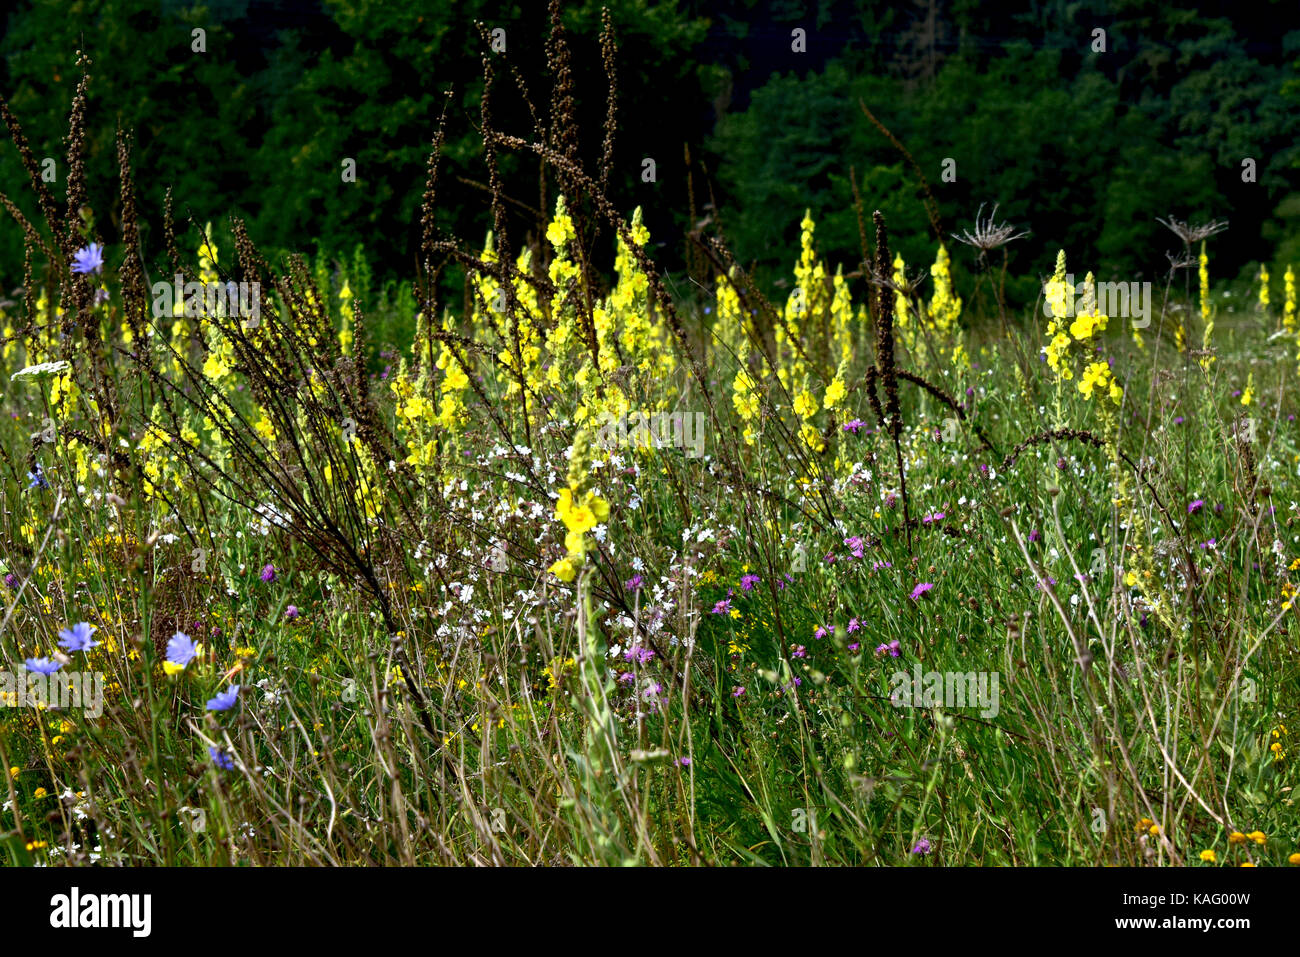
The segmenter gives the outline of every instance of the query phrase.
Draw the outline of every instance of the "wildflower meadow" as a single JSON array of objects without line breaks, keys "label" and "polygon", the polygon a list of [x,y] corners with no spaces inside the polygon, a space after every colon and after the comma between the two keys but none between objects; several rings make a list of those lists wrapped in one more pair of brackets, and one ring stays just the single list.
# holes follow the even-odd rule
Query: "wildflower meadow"
[{"label": "wildflower meadow", "polygon": [[[759,275],[729,244],[725,203],[694,211],[684,237],[653,235],[644,209],[611,200],[612,180],[654,185],[654,163],[619,153],[620,129],[637,118],[612,17],[591,25],[606,82],[580,88],[569,66],[576,37],[554,1],[531,42],[546,45],[546,75],[524,77],[488,21],[480,25],[481,94],[466,116],[449,94],[427,139],[417,213],[399,279],[382,279],[364,234],[347,247],[271,254],[241,215],[196,219],[180,193],[155,208],[140,201],[139,137],[88,106],[99,63],[81,52],[58,178],[51,180],[14,104],[0,106],[23,181],[3,183],[4,229],[20,237],[25,255],[0,307],[0,856],[11,866],[719,865],[1256,867],[1300,866],[1300,664],[1295,599],[1300,587],[1300,328],[1295,261],[1259,262],[1246,278],[1215,269],[1239,229],[1230,211],[1163,209],[1146,274],[1125,275],[1079,251],[1065,219],[1041,259],[1020,255],[1026,232],[991,197],[939,220],[940,169],[910,182],[922,227],[902,237],[853,168],[843,170],[855,239],[828,243],[817,213],[769,225],[780,273]],[[445,171],[460,122],[477,136],[477,185]],[[92,186],[83,155],[110,136],[117,176]],[[479,204],[481,229],[468,231],[440,215],[447,195]],[[502,183],[520,169],[535,171],[541,192],[518,199]],[[342,153],[332,168],[340,190],[366,175]],[[868,103],[853,103],[843,122],[884,127]],[[690,268],[664,267],[663,242],[680,243]]]}]

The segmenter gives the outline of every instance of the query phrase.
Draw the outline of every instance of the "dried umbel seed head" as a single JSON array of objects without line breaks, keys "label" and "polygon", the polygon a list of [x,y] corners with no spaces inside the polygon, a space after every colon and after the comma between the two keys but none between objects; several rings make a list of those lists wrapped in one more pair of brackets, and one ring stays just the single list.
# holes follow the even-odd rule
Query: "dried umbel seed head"
[{"label": "dried umbel seed head", "polygon": [[1193,245],[1211,237],[1227,229],[1229,224],[1225,221],[1214,220],[1203,224],[1190,224],[1171,216],[1167,220],[1157,217],[1157,221],[1163,224],[1187,245]]},{"label": "dried umbel seed head", "polygon": [[976,215],[974,230],[967,230],[959,234],[953,234],[953,238],[980,251],[981,257],[991,251],[1028,235],[1028,231],[1016,232],[1014,227],[1009,224],[995,222],[997,203],[993,208],[988,217],[982,220],[980,219],[984,207],[983,203]]}]

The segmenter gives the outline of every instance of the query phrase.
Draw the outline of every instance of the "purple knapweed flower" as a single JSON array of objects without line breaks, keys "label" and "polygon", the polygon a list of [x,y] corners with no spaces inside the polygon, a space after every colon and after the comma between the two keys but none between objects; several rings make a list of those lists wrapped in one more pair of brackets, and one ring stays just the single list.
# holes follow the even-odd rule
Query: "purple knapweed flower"
[{"label": "purple knapweed flower", "polygon": [[260,579],[265,583],[271,583],[275,581],[276,577],[276,570],[273,564],[268,564],[261,570]]},{"label": "purple knapweed flower", "polygon": [[711,613],[720,615],[727,614],[732,610],[730,605],[731,599],[728,598],[718,601],[713,608]]},{"label": "purple knapweed flower", "polygon": [[635,661],[641,665],[645,665],[655,656],[655,652],[650,649],[637,646],[633,646],[626,651],[623,656],[626,661]]},{"label": "purple knapweed flower", "polygon": [[298,619],[300,612],[296,605],[290,605],[286,608],[285,617],[290,620]]},{"label": "purple knapweed flower", "polygon": [[732,695],[734,698],[738,698],[746,693],[746,689],[742,686],[738,686],[733,689]]},{"label": "purple knapweed flower", "polygon": [[922,836],[910,853],[914,854],[927,855],[931,852],[931,843],[928,838]]},{"label": "purple knapweed flower", "polygon": [[858,536],[855,536],[844,539],[845,546],[849,548],[854,558],[862,558],[864,555],[864,543],[862,538]]},{"label": "purple knapweed flower", "polygon": [[740,586],[743,591],[751,591],[761,580],[760,576],[752,574],[744,574],[740,580]]},{"label": "purple knapweed flower", "polygon": [[1188,514],[1194,514],[1205,506],[1205,502],[1201,499],[1196,499],[1188,504],[1187,508]]},{"label": "purple knapweed flower", "polygon": [[859,433],[859,430],[865,427],[867,423],[859,419],[855,419],[843,425],[843,431],[851,432],[856,435]]},{"label": "purple knapweed flower", "polygon": [[935,586],[933,583],[919,583],[912,591],[910,597],[914,600],[918,600]]},{"label": "purple knapweed flower", "polygon": [[853,633],[861,628],[860,620],[855,616],[849,622],[846,629],[848,633]]},{"label": "purple knapweed flower", "polygon": [[642,585],[643,581],[643,577],[639,574],[635,574],[632,578],[628,579],[624,584],[625,590],[632,591],[639,589]]}]

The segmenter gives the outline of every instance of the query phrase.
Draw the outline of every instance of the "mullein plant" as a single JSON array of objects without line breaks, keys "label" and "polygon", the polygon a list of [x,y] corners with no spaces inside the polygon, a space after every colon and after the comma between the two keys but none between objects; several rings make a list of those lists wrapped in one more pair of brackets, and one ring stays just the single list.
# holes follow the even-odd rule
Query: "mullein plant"
[{"label": "mullein plant", "polygon": [[[511,400],[518,396],[524,420],[530,423],[536,411],[536,400],[542,356],[541,332],[544,320],[537,291],[525,277],[532,276],[532,249],[526,249],[517,257],[512,286],[515,308],[500,320],[507,326],[502,335],[504,345],[498,353],[498,384],[504,397]],[[493,291],[493,296],[508,307],[505,290]],[[490,233],[488,247],[492,246]],[[487,248],[483,257],[487,261]]]},{"label": "mullein plant", "polygon": [[548,277],[555,290],[555,295],[548,305],[550,324],[547,339],[548,364],[546,374],[546,386],[555,393],[561,393],[568,382],[573,381],[578,370],[574,356],[589,348],[580,326],[578,301],[582,295],[580,266],[569,254],[576,237],[574,221],[567,210],[565,196],[557,197],[556,212],[546,230],[546,238],[552,248],[553,256],[548,267]]},{"label": "mullein plant", "polygon": [[1046,330],[1047,345],[1042,350],[1055,382],[1055,405],[1054,428],[1060,428],[1064,423],[1062,404],[1062,384],[1074,378],[1073,362],[1071,358],[1071,340],[1066,323],[1074,290],[1066,279],[1066,261],[1064,249],[1058,252],[1054,271],[1045,288],[1045,297],[1050,316]]},{"label": "mullein plant", "polygon": [[[615,687],[606,664],[607,648],[599,627],[599,618],[592,596],[592,567],[587,558],[591,545],[586,534],[609,518],[609,504],[593,490],[592,472],[597,462],[587,430],[579,428],[570,451],[567,486],[559,491],[554,515],[564,525],[566,556],[548,569],[559,581],[576,585],[578,638],[580,653],[577,663],[577,682],[570,699],[573,709],[585,718],[582,751],[571,754],[582,788],[573,790],[563,803],[578,816],[577,826],[589,835],[596,855],[605,864],[621,863],[625,852],[620,838],[621,823],[616,803],[620,779],[618,729],[610,699]],[[548,671],[562,671],[571,660],[552,665]],[[559,684],[552,674],[551,688]]]},{"label": "mullein plant", "polygon": [[[1107,421],[1110,413],[1122,400],[1123,390],[1114,376],[1108,361],[1092,360],[1083,368],[1077,388],[1084,398],[1091,401],[1096,397]],[[1069,330],[1074,339],[1089,349],[1093,344],[1094,337],[1106,329],[1108,317],[1101,313],[1097,303],[1095,282],[1093,273],[1089,272],[1084,279],[1082,311],[1070,325]]]},{"label": "mullein plant", "polygon": [[[608,297],[595,305],[592,316],[598,357],[595,363],[586,355],[577,380],[583,391],[575,420],[580,425],[592,419],[598,422],[621,420],[637,401],[640,383],[670,382],[673,366],[664,360],[672,351],[669,345],[658,340],[649,315],[648,280],[623,238],[618,236],[615,266],[617,279]],[[637,247],[644,247],[650,234],[641,221],[641,210],[636,208],[629,231]],[[671,389],[662,389],[655,411],[668,407]],[[644,451],[650,443],[642,443],[640,447]],[[655,390],[645,389],[644,394],[649,395]]]},{"label": "mullein plant", "polygon": [[341,322],[338,337],[341,355],[352,355],[354,336],[355,310],[353,304],[354,295],[346,278],[344,280],[338,294]]},{"label": "mullein plant", "polygon": [[396,435],[408,452],[405,462],[416,470],[416,474],[424,474],[437,467],[439,445],[436,425],[438,414],[436,405],[430,397],[432,373],[434,362],[432,347],[433,340],[428,331],[427,321],[423,313],[417,313],[413,346],[415,372],[404,355],[399,359],[398,368],[389,386],[395,400],[394,409]]},{"label": "mullein plant", "polygon": [[1091,359],[1095,337],[1107,328],[1109,317],[1101,313],[1097,302],[1095,280],[1091,271],[1086,275],[1082,288],[1081,309],[1070,319],[1071,306],[1075,291],[1066,280],[1066,262],[1064,250],[1059,250],[1053,277],[1048,281],[1045,293],[1051,316],[1047,328],[1048,342],[1043,351],[1056,380],[1055,428],[1064,426],[1062,385],[1076,378],[1076,367],[1079,373],[1078,391],[1087,400],[1100,399],[1099,407],[1107,413],[1121,401],[1123,392],[1107,361]]},{"label": "mullein plant", "polygon": [[912,369],[925,375],[937,363],[943,372],[952,367],[959,374],[970,369],[970,359],[965,347],[959,321],[963,305],[962,299],[956,294],[951,271],[951,259],[946,247],[941,243],[930,271],[934,289],[928,303],[921,299],[906,273],[906,264],[900,253],[895,255],[892,262],[892,280],[896,342],[907,355]]},{"label": "mullein plant", "polygon": [[[171,403],[154,402],[136,450],[141,456],[142,492],[163,513],[171,511],[177,501],[187,497],[192,487],[187,479],[184,461],[189,452],[202,446],[205,455],[218,465],[224,463],[222,432],[210,416],[200,418],[190,406],[177,410]],[[196,329],[206,344],[206,354],[201,365],[201,376],[213,392],[219,394],[232,376],[233,350],[228,337],[216,322],[218,317],[208,315],[207,295],[187,293],[173,298],[167,339],[157,336],[162,368],[169,368],[173,377],[182,378],[190,360],[192,339]],[[196,251],[199,266],[198,281],[204,285],[218,281],[218,255],[210,222],[205,227]],[[231,415],[228,403],[209,403],[209,413]]]},{"label": "mullein plant", "polygon": [[46,291],[43,287],[36,303],[36,326],[30,337],[25,340],[28,354],[28,364],[32,365],[57,359],[57,338],[65,313],[62,305],[53,306]]},{"label": "mullein plant", "polygon": [[[1282,321],[1284,329],[1293,336],[1299,331],[1297,324],[1297,296],[1295,276],[1292,266],[1288,264],[1284,277],[1284,295]],[[1300,363],[1300,351],[1297,351],[1297,362]],[[1297,372],[1300,373],[1300,365]]]},{"label": "mullein plant", "polygon": [[[649,279],[621,234],[617,239],[615,266],[617,280],[605,306],[618,320],[621,329],[620,342],[624,359],[645,382],[658,384],[670,381],[677,371],[676,352],[666,337],[662,325],[652,322],[649,297]],[[642,224],[642,207],[637,207],[633,213],[629,229],[633,243],[642,250],[650,240],[649,230]],[[668,400],[666,396],[660,400],[666,404]]]},{"label": "mullein plant", "polygon": [[[830,320],[837,361],[836,371],[823,396],[823,407],[830,415],[833,423],[845,419],[844,408],[848,393],[846,382],[854,352],[854,330],[855,320],[852,300],[841,268],[837,268],[832,284],[832,296],[830,306]],[[841,427],[834,430],[837,438],[836,472],[847,478],[853,468],[853,460],[845,446],[850,439]]]},{"label": "mullein plant", "polygon": [[1295,276],[1292,266],[1288,265],[1284,277],[1283,328],[1292,333],[1297,332],[1297,300]]},{"label": "mullein plant", "polygon": [[580,653],[577,685],[570,703],[586,720],[581,754],[573,755],[583,787],[569,799],[581,816],[583,829],[591,835],[597,857],[606,864],[622,863],[625,850],[620,839],[621,823],[615,800],[620,788],[618,725],[609,699],[615,688],[607,664],[607,648],[599,627],[600,618],[592,598],[592,570],[586,556],[591,548],[586,533],[609,519],[609,504],[592,490],[591,472],[595,463],[587,431],[580,429],[571,448],[567,487],[560,491],[555,515],[565,526],[566,557],[551,567],[551,572],[563,582],[577,581],[578,614],[577,628]]},{"label": "mullein plant", "polygon": [[734,265],[727,276],[720,274],[716,277],[714,299],[716,314],[712,329],[714,339],[724,351],[739,360],[748,351],[750,340],[749,330],[753,326],[746,326],[741,299],[736,287],[739,270]]},{"label": "mullein plant", "polygon": [[919,368],[923,368],[923,361],[917,350],[918,318],[912,306],[912,297],[913,291],[906,275],[906,264],[900,253],[896,253],[893,260],[892,282],[894,289],[895,330],[898,341]]},{"label": "mullein plant", "polygon": [[755,446],[761,427],[761,413],[763,397],[762,376],[752,368],[762,360],[751,344],[742,309],[740,298],[735,286],[738,270],[733,265],[730,277],[719,276],[717,281],[716,304],[721,340],[730,346],[735,357],[736,371],[731,388],[732,404],[742,427],[742,439],[747,446]]},{"label": "mullein plant", "polygon": [[[1209,261],[1204,241],[1202,241],[1198,264],[1199,308],[1203,326],[1202,350],[1207,353],[1211,352],[1214,324],[1213,311],[1210,299],[1210,285],[1208,265]],[[1213,355],[1204,355],[1198,361],[1203,370],[1208,371],[1216,359]]]},{"label": "mullein plant", "polygon": [[825,445],[820,432],[813,421],[822,404],[812,389],[812,371],[809,367],[807,351],[808,329],[826,306],[825,269],[817,260],[813,243],[815,225],[809,209],[801,223],[801,253],[795,268],[795,284],[785,306],[782,322],[778,322],[774,334],[778,361],[777,376],[785,392],[793,397],[793,408],[800,421],[799,434],[807,448],[816,454],[824,451]]},{"label": "mullein plant", "polygon": [[[206,295],[200,294],[191,309],[198,313],[200,337],[207,343],[208,352],[203,365],[203,372],[215,385],[230,374],[234,361],[233,346],[218,324],[219,315],[208,315],[208,303]],[[199,272],[198,280],[203,290],[220,279],[217,269],[219,254],[213,242],[211,224],[207,223],[198,251]],[[188,303],[193,301],[188,295],[182,298]]]},{"label": "mullein plant", "polygon": [[594,491],[591,476],[593,457],[589,435],[586,430],[579,430],[571,449],[567,486],[559,491],[554,515],[565,527],[565,556],[550,566],[549,571],[563,582],[572,583],[587,565],[587,554],[590,548],[587,533],[610,518],[609,504]]},{"label": "mullein plant", "polygon": [[945,246],[940,244],[931,273],[934,289],[929,306],[928,315],[932,328],[936,334],[941,349],[950,348],[947,358],[951,361],[954,367],[960,370],[969,369],[969,360],[962,343],[958,322],[962,307],[962,300],[955,293],[951,271],[951,261]]},{"label": "mullein plant", "polygon": [[590,331],[584,327],[585,298],[589,293],[576,255],[577,231],[565,197],[557,197],[556,212],[545,232],[554,254],[547,272],[556,293],[549,305],[552,326],[547,339],[548,362],[546,384],[552,395],[562,395],[571,385],[574,389],[574,422],[579,425],[598,423],[604,414],[624,414],[629,406],[622,390],[609,384],[609,374],[619,367],[613,347],[611,319],[602,303],[592,303]]}]

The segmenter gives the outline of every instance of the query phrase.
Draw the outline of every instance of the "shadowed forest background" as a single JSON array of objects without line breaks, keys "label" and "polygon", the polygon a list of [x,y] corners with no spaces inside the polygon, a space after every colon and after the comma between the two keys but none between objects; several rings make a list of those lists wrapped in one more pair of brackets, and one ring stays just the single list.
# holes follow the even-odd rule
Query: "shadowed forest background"
[{"label": "shadowed forest background", "polygon": [[[933,238],[915,172],[857,105],[863,102],[911,153],[934,193],[946,233],[968,225],[981,203],[1000,204],[999,217],[1031,232],[1012,249],[1011,302],[1032,302],[1052,242],[1065,241],[1071,256],[1099,264],[1098,277],[1158,278],[1167,267],[1158,216],[1229,220],[1232,240],[1219,250],[1218,270],[1247,281],[1260,263],[1296,260],[1300,202],[1300,10],[1289,0],[1253,3],[1205,2],[1180,10],[1156,0],[1124,2],[676,2],[607,0],[619,36],[620,134],[610,179],[612,196],[627,212],[641,204],[661,263],[679,275],[690,268],[684,234],[707,215],[759,276],[776,277],[805,208],[810,206],[824,247],[850,257],[859,244],[849,174],[855,171],[865,203],[885,211],[907,261],[925,258]],[[482,85],[477,22],[504,30],[510,61],[529,77],[545,74],[544,5],[467,0],[411,3],[229,0],[202,5],[136,0],[73,3],[19,3],[1,23],[0,86],[39,156],[55,157],[57,182],[63,183],[67,105],[76,84],[75,51],[83,46],[93,61],[89,158],[92,207],[112,244],[110,185],[115,165],[112,118],[135,131],[142,209],[157,212],[172,186],[179,218],[201,223],[242,215],[262,247],[352,257],[359,238],[373,274],[382,281],[411,272],[424,166],[446,89],[454,92],[440,220],[460,236],[484,235],[489,227],[475,124]],[[604,106],[598,34],[601,2],[568,4],[582,129],[599,131]],[[512,215],[524,229],[543,220],[536,166],[511,159],[502,168]],[[35,213],[15,150],[0,147],[0,183],[30,218]],[[0,230],[0,280],[6,292],[21,281],[22,233]],[[534,128],[521,97],[502,97],[498,123],[523,135]],[[579,151],[594,166],[603,146],[593,131]],[[356,159],[356,183],[341,181],[343,159]],[[792,52],[791,30],[806,30],[806,52]],[[1257,162],[1256,183],[1241,182],[1245,158]],[[1091,52],[1095,28],[1105,29],[1106,53]],[[642,182],[643,159],[655,159],[656,182]],[[956,161],[956,182],[940,179],[945,157]],[[145,231],[146,256],[161,249],[161,236]],[[192,52],[194,28],[204,29],[206,53]]]}]

